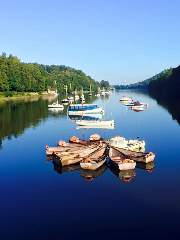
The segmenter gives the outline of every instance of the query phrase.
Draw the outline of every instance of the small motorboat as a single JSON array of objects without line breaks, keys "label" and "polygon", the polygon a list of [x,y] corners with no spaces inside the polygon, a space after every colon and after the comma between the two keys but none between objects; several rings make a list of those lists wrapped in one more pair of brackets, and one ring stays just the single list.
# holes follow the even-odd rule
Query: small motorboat
[{"label": "small motorboat", "polygon": [[90,154],[80,162],[80,164],[81,168],[89,170],[95,170],[99,168],[105,163],[107,155],[106,151],[107,147],[108,146],[104,145],[100,147],[95,151]]},{"label": "small motorboat", "polygon": [[65,107],[57,102],[55,102],[53,103],[48,105],[48,108],[51,109],[56,109],[63,110],[64,108]]},{"label": "small motorboat", "polygon": [[136,162],[132,160],[128,157],[127,157],[121,152],[116,148],[112,147],[110,147],[109,152],[109,157],[113,164],[117,166],[119,169],[120,170],[130,170],[135,168],[136,164]]},{"label": "small motorboat", "polygon": [[105,121],[101,120],[77,120],[75,121],[78,126],[78,127],[83,128],[101,128],[114,129],[115,124],[114,121],[114,120]]}]

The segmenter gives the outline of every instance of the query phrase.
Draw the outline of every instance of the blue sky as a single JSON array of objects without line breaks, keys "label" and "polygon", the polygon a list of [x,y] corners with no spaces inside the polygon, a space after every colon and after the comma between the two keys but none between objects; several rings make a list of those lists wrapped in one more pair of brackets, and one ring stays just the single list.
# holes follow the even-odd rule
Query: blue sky
[{"label": "blue sky", "polygon": [[180,0],[71,0],[33,0],[29,1],[19,0],[0,0],[0,51],[17,55],[22,61],[29,62],[35,62],[47,64],[62,64],[77,68],[82,70],[97,80],[107,80],[114,84],[121,83],[130,83],[143,80],[159,72],[165,68],[178,66],[180,63]]}]

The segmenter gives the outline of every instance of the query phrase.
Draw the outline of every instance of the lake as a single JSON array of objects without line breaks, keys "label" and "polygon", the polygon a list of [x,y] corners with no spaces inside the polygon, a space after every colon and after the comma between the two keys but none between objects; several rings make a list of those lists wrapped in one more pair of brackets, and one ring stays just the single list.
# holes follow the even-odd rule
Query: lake
[{"label": "lake", "polygon": [[[112,239],[129,238],[138,239],[145,238],[176,239],[179,232],[180,200],[180,159],[179,155],[180,135],[179,119],[175,119],[179,114],[177,108],[172,112],[172,107],[159,105],[156,101],[146,94],[138,92],[129,92],[123,91],[112,93],[109,97],[88,99],[89,101],[104,107],[105,111],[105,119],[115,119],[115,129],[76,129],[76,124],[66,115],[66,108],[61,114],[48,111],[48,101],[44,100],[24,102],[8,102],[0,105],[0,184],[1,198],[0,211],[1,215],[0,222],[0,236],[2,240],[23,239],[44,239]],[[143,139],[146,143],[146,150],[154,152],[156,156],[154,164],[146,168],[139,166],[135,169],[130,182],[124,181],[123,175],[113,171],[106,166],[93,173],[81,170],[77,165],[60,169],[45,157],[45,145],[55,146],[60,139],[68,141],[69,137],[73,135],[86,139],[93,133],[97,133],[106,139],[119,135],[129,139]],[[134,112],[123,105],[118,101],[124,94],[149,104],[148,110],[141,112]]]}]

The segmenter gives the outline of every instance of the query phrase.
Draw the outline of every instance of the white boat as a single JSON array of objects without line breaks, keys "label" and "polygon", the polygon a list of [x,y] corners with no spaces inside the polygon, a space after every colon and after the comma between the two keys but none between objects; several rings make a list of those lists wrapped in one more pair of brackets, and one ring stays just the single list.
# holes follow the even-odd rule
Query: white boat
[{"label": "white boat", "polygon": [[80,128],[101,128],[114,129],[115,124],[114,121],[115,120],[105,121],[101,120],[97,121],[89,120],[91,121],[87,120],[79,120],[75,121],[78,126],[80,126]]},{"label": "white boat", "polygon": [[121,102],[126,102],[130,103],[133,102],[133,99],[129,97],[125,96],[124,96],[121,98],[120,99]]},{"label": "white boat", "polygon": [[69,102],[70,101],[66,98],[67,99],[63,99],[61,102],[64,104],[68,104]]},{"label": "white boat", "polygon": [[99,107],[95,104],[71,104],[68,109],[68,115],[80,115],[78,116],[85,114],[96,114],[100,113],[103,114],[104,112],[103,108],[101,107]]},{"label": "white boat", "polygon": [[148,104],[139,102],[138,100],[136,103],[135,101],[131,107],[132,110],[137,111],[143,111],[148,108]]},{"label": "white boat", "polygon": [[65,107],[57,102],[54,103],[48,105],[49,110],[50,109],[54,108],[52,109],[56,108],[54,109],[59,109],[63,110],[64,108]]},{"label": "white boat", "polygon": [[111,146],[123,149],[139,152],[145,152],[145,141],[135,140],[127,140],[124,138],[120,136],[118,136],[111,138],[109,141],[110,146]]}]

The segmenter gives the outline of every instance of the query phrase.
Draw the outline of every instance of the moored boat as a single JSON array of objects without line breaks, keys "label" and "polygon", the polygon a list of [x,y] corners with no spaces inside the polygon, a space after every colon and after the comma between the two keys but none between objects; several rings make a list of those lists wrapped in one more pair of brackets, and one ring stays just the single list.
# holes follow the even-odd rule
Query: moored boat
[{"label": "moored boat", "polygon": [[119,148],[127,149],[128,150],[140,152],[144,152],[145,150],[145,141],[139,140],[128,140],[123,137],[119,136],[116,136],[112,138],[107,142],[111,145],[109,146],[111,146]]},{"label": "moored boat", "polygon": [[56,153],[54,155],[54,157],[58,158],[62,165],[63,166],[77,163],[79,162],[89,155],[95,151],[100,147],[96,145],[97,146],[93,146],[87,147],[83,149],[83,148],[76,150],[72,150],[67,153],[68,152],[64,152]]},{"label": "moored boat", "polygon": [[64,152],[69,152],[73,150],[77,150],[81,148],[82,150],[82,144],[77,144],[69,143],[65,143],[67,144],[63,146],[61,145],[60,145],[56,147],[48,147],[50,146],[46,145],[46,155],[49,156],[55,153]]},{"label": "moored boat", "polygon": [[133,102],[133,99],[129,97],[125,96],[124,96],[120,98],[120,102],[126,102],[130,103]]},{"label": "moored boat", "polygon": [[86,128],[103,128],[114,129],[114,120],[107,121],[99,120],[77,120],[75,121],[78,126]]},{"label": "moored boat", "polygon": [[107,155],[106,151],[107,147],[108,146],[104,145],[100,147],[95,151],[90,154],[80,162],[80,166],[84,169],[91,170],[95,170],[99,168],[105,163]]},{"label": "moored boat", "polygon": [[61,101],[63,104],[68,104],[69,102],[70,101],[66,98]]},{"label": "moored boat", "polygon": [[48,105],[48,108],[51,109],[56,109],[63,110],[64,108],[65,107],[57,102],[55,102],[53,103]]},{"label": "moored boat", "polygon": [[119,169],[120,170],[130,170],[135,168],[136,164],[137,163],[133,161],[133,160],[128,157],[127,157],[117,149],[113,147],[110,147],[109,152],[109,157],[113,164],[117,166]]},{"label": "moored boat", "polygon": [[102,107],[99,107],[95,104],[73,104],[69,106],[68,110],[68,114],[71,115],[78,115],[89,114],[104,113],[104,111]]},{"label": "moored boat", "polygon": [[146,108],[147,110],[148,104],[139,102],[140,101],[135,101],[137,102],[133,102],[133,104],[130,108],[135,111],[144,111]]},{"label": "moored boat", "polygon": [[125,156],[135,161],[135,162],[139,162],[146,163],[153,162],[155,157],[155,154],[151,152],[145,152],[147,153],[132,151],[125,149],[115,148],[119,151]]}]

